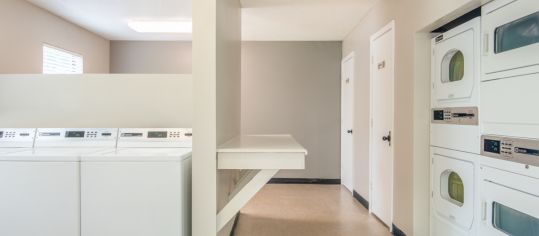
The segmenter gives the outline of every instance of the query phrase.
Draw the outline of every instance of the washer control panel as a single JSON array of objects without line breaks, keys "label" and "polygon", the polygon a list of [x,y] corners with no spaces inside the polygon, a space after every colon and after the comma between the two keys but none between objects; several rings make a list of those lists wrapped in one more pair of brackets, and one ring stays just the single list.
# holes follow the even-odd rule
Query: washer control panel
[{"label": "washer control panel", "polygon": [[33,147],[36,131],[36,129],[32,128],[0,128],[0,147],[29,148]]},{"label": "washer control panel", "polygon": [[193,133],[191,128],[124,128],[119,131],[118,147],[192,147],[192,139]]},{"label": "washer control panel", "polygon": [[452,108],[440,108],[432,109],[431,123],[436,124],[445,124],[466,125],[472,125],[476,126],[479,124],[478,115],[478,107],[454,107]]},{"label": "washer control panel", "polygon": [[485,156],[519,163],[528,165],[539,166],[539,140],[531,139],[523,139],[500,136],[496,136],[484,135],[482,139],[481,155]]},{"label": "washer control panel", "polygon": [[45,128],[43,129],[38,129],[36,137],[36,147],[93,147],[91,146],[100,147],[115,147],[118,135],[118,128]]}]

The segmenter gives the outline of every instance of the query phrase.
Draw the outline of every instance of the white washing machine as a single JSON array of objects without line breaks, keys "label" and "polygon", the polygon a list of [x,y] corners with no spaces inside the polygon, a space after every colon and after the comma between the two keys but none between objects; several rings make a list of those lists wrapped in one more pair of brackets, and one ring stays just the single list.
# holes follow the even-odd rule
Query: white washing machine
[{"label": "white washing machine", "polygon": [[499,136],[484,136],[482,143],[483,157],[481,161],[481,188],[480,192],[481,214],[480,235],[505,236],[505,235],[520,236],[539,235],[539,140],[514,138]]},{"label": "white washing machine", "polygon": [[80,235],[80,155],[105,150],[114,150],[117,136],[117,129],[39,129],[36,134],[34,150],[30,150],[3,155],[0,164],[0,216],[0,235],[33,236],[73,236]]},{"label": "white washing machine", "polygon": [[11,153],[31,150],[33,148],[36,129],[30,128],[0,128],[0,156]]},{"label": "white washing machine", "polygon": [[479,154],[480,140],[479,113],[478,109],[479,103],[480,61],[480,18],[478,17],[451,30],[433,39],[432,44],[433,55],[432,60],[432,99],[431,105],[432,109],[431,120],[431,145],[456,150]]},{"label": "white washing machine", "polygon": [[191,236],[191,165],[192,133],[191,129],[120,129],[117,151],[81,156],[82,230],[82,236],[146,236],[150,235],[169,236]]},{"label": "white washing machine", "polygon": [[479,113],[479,107],[480,59],[481,55],[480,38],[480,18],[478,17],[451,30],[433,39],[432,44],[433,55],[432,60],[432,97],[431,104],[432,108],[430,142],[431,150],[431,235],[444,236],[476,235],[478,222],[475,216],[478,209],[477,177],[479,169],[480,138]]}]

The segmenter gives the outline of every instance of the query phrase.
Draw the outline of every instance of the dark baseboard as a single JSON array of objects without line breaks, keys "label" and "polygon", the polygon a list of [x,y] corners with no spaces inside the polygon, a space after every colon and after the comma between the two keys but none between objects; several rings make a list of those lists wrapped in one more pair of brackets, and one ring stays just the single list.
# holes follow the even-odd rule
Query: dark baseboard
[{"label": "dark baseboard", "polygon": [[369,208],[369,202],[358,193],[354,190],[353,193],[353,197],[362,205],[368,210]]},{"label": "dark baseboard", "polygon": [[230,233],[230,236],[235,236],[235,233],[237,225],[239,221],[240,215],[240,213],[236,214],[236,217],[235,217],[232,229]]},{"label": "dark baseboard", "polygon": [[318,179],[298,178],[273,178],[267,183],[270,184],[311,184],[332,185],[338,185],[342,184],[340,179]]},{"label": "dark baseboard", "polygon": [[405,236],[407,235],[394,224],[392,224],[392,228],[393,228],[392,234],[395,236]]}]

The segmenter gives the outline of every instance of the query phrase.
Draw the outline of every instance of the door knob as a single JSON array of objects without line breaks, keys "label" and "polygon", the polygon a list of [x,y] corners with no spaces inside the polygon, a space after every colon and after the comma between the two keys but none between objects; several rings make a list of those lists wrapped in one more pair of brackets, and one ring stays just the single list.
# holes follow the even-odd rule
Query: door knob
[{"label": "door knob", "polygon": [[347,130],[348,135],[349,134],[352,134],[353,132],[353,130],[351,129],[349,130]]},{"label": "door knob", "polygon": [[389,146],[391,146],[391,130],[387,136],[383,136],[382,139],[384,141],[385,141],[389,142]]}]

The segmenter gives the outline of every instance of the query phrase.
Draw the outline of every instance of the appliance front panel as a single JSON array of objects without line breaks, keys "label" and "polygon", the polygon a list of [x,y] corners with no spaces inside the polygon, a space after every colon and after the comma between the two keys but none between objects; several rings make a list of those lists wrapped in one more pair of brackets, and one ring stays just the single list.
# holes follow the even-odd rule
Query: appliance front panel
[{"label": "appliance front panel", "polygon": [[474,218],[474,208],[475,168],[473,162],[454,158],[433,153],[432,158],[432,182],[432,190],[434,206],[434,214],[445,219],[462,230],[467,231],[471,230]]}]

